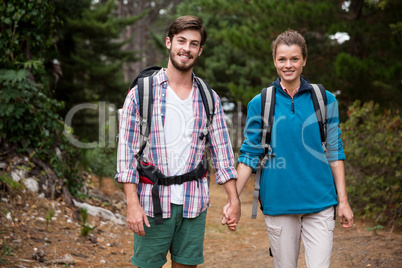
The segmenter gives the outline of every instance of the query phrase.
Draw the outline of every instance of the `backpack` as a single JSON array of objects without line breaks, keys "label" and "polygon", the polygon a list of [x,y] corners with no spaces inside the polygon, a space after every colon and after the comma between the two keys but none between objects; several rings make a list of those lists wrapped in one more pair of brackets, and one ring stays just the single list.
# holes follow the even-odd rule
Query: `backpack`
[{"label": "backpack", "polygon": [[[273,125],[275,109],[275,97],[276,89],[273,84],[261,90],[261,110],[263,122],[261,143],[265,153],[260,157],[256,173],[252,210],[252,219],[256,219],[257,213],[257,204],[259,199],[260,183],[262,170],[264,167],[268,159],[275,157],[270,146],[272,126]],[[326,95],[326,91],[323,85],[319,84],[311,84],[312,88],[311,93],[312,99],[319,126],[322,146],[325,153],[326,151],[326,141],[327,137],[326,128],[327,100]]]},{"label": "backpack", "polygon": [[[129,88],[128,92],[138,84],[139,106],[139,111],[141,118],[140,130],[141,136],[141,146],[140,153],[142,153],[148,141],[150,132],[153,106],[153,77],[160,71],[161,67],[157,66],[149,66],[141,71],[138,75],[132,82]],[[197,77],[197,85],[200,90],[202,100],[207,116],[207,123],[199,139],[204,139],[208,135],[210,126],[212,122],[215,111],[214,98],[211,88],[205,81]],[[120,118],[122,109],[119,109],[117,113],[118,117],[118,123]],[[118,134],[116,138],[118,140]]]},{"label": "backpack", "polygon": [[[157,66],[151,66],[142,70],[139,74],[133,81],[130,86],[129,91],[138,85],[138,97],[139,111],[141,120],[140,125],[140,149],[135,156],[138,162],[137,167],[141,183],[153,184],[152,191],[153,205],[155,217],[155,224],[162,224],[163,222],[158,186],[163,185],[181,184],[185,182],[199,179],[206,176],[208,171],[208,161],[206,157],[203,157],[202,160],[195,169],[185,174],[174,176],[166,176],[160,172],[158,168],[147,161],[143,156],[148,154],[149,146],[149,136],[151,128],[153,105],[153,77],[160,71],[161,67]],[[199,78],[195,79],[200,92],[204,108],[207,115],[207,120],[206,125],[199,138],[203,139],[208,136],[210,126],[212,122],[215,111],[213,91],[206,82]],[[118,110],[119,120],[122,108]]]}]

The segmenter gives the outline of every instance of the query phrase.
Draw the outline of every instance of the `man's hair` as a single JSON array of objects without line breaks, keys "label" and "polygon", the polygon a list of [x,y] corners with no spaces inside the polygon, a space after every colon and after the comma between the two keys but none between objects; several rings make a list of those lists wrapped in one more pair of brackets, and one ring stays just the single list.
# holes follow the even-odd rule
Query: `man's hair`
[{"label": "man's hair", "polygon": [[277,48],[278,46],[283,44],[289,46],[293,45],[297,45],[301,48],[303,59],[307,59],[307,46],[306,42],[304,38],[301,34],[294,30],[288,29],[288,30],[284,32],[277,36],[276,40],[272,43],[272,52],[274,60],[276,58],[276,54]]},{"label": "man's hair", "polygon": [[187,15],[188,16],[183,16],[178,18],[174,20],[169,29],[168,34],[168,36],[172,42],[173,36],[185,30],[195,30],[199,32],[201,36],[201,41],[200,46],[201,48],[204,44],[207,38],[207,33],[205,27],[203,26],[203,22],[201,18],[195,16]]}]

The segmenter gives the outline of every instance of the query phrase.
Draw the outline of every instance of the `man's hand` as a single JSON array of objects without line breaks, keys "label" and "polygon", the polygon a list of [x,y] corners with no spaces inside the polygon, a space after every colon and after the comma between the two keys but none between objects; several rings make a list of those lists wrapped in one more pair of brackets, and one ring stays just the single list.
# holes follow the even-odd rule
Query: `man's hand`
[{"label": "man's hand", "polygon": [[127,220],[128,228],[132,230],[135,233],[140,236],[144,236],[145,235],[144,224],[148,227],[150,227],[150,225],[146,214],[143,209],[140,205],[133,205],[127,207]]},{"label": "man's hand", "polygon": [[229,229],[235,232],[237,223],[240,221],[241,214],[240,201],[237,191],[236,184],[236,180],[231,179],[223,184],[223,185],[228,196],[228,205],[225,206],[223,211],[223,215],[222,224],[227,224]]},{"label": "man's hand", "polygon": [[147,216],[143,209],[140,205],[139,200],[137,194],[137,185],[133,183],[125,183],[124,188],[126,196],[127,208],[127,222],[128,228],[132,230],[136,234],[141,236],[145,236],[144,223],[147,227],[151,227],[150,226]]},{"label": "man's hand", "polygon": [[236,227],[239,221],[240,221],[241,213],[240,202],[233,202],[235,203],[230,203],[226,204],[223,208],[222,225],[226,224],[231,231],[236,231]]}]

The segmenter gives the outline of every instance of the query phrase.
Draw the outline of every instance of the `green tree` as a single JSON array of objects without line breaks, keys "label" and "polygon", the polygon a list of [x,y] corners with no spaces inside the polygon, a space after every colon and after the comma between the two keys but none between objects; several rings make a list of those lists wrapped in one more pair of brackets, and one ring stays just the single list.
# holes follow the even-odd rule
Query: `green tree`
[{"label": "green tree", "polygon": [[396,0],[382,0],[378,1],[368,0],[353,0],[344,2],[350,4],[338,22],[331,27],[331,33],[340,32],[347,32],[351,39],[337,48],[337,57],[334,64],[335,70],[335,75],[332,79],[337,82],[336,84],[337,88],[343,90],[339,98],[349,105],[354,99],[359,99],[365,102],[370,100],[374,100],[384,107],[400,108],[402,103],[398,100],[402,97],[402,85],[401,81],[402,75],[402,26],[402,1]]},{"label": "green tree", "polygon": [[[55,7],[53,1],[35,1],[11,0],[4,1],[0,8],[1,12],[0,21],[1,25],[0,48],[3,52],[0,57],[0,144],[3,149],[6,144],[22,153],[29,153],[29,156],[51,165],[58,176],[60,180],[72,180],[77,185],[74,166],[72,162],[75,152],[66,139],[60,135],[65,127],[57,111],[62,108],[62,104],[49,97],[51,91],[49,77],[45,68],[48,50],[54,45],[58,27],[57,16],[55,16]],[[56,154],[56,146],[63,151],[62,161]]]},{"label": "green tree", "polygon": [[[125,18],[119,18],[114,14],[116,5],[113,0],[102,3],[94,4],[89,0],[72,3],[73,8],[60,1],[57,6],[58,15],[63,24],[62,32],[57,43],[58,57],[63,73],[63,78],[57,86],[56,91],[56,98],[66,102],[65,110],[63,116],[75,105],[82,103],[93,103],[104,100],[121,106],[125,98],[129,84],[124,82],[122,65],[125,61],[136,60],[134,51],[123,51],[122,47],[131,39],[121,40],[120,35],[125,26],[134,24],[141,16]],[[73,126],[75,133],[84,138],[93,139],[97,138],[97,114],[85,110],[74,117]]]},{"label": "green tree", "polygon": [[[401,82],[401,16],[402,2],[395,0],[368,1],[360,0],[345,1],[325,0],[302,1],[288,0],[237,0],[233,1],[215,0],[193,0],[183,2],[178,10],[180,14],[193,14],[202,17],[206,23],[209,35],[204,56],[199,66],[201,70],[205,70],[204,77],[218,92],[224,94],[229,90],[234,100],[241,100],[244,105],[265,86],[274,80],[277,75],[272,60],[271,43],[278,34],[289,28],[297,30],[306,38],[309,54],[304,74],[310,81],[324,84],[327,89],[333,92],[340,91],[338,98],[347,106],[357,99],[365,101],[375,99],[383,106],[400,107]],[[333,37],[336,33],[344,33],[351,40],[341,43]]]},{"label": "green tree", "polygon": [[[277,76],[272,60],[271,43],[278,34],[289,28],[297,29],[306,37],[310,50],[314,47],[318,50],[322,49],[324,36],[331,22],[328,18],[335,12],[337,6],[321,1],[281,1],[277,0],[265,1],[239,0],[229,2],[221,0],[214,1],[210,0],[200,0],[196,1],[186,1],[179,8],[180,15],[188,13],[198,15],[204,19],[209,35],[206,45],[203,64],[198,69],[205,70],[205,77],[218,92],[226,96],[229,88],[232,99],[239,100],[245,105],[257,94],[261,91],[262,87],[271,83]],[[320,53],[309,55],[309,65],[314,66],[314,61],[319,61]],[[310,78],[311,68],[306,67],[305,74]],[[321,14],[313,17],[312,14]]]}]

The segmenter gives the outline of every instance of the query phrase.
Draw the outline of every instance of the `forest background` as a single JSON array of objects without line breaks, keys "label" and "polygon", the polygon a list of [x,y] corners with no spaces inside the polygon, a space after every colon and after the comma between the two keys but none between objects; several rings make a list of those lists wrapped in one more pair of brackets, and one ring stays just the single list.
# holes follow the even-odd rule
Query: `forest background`
[{"label": "forest background", "polygon": [[[171,0],[108,0],[63,0],[2,0],[0,7],[1,34],[0,41],[0,156],[15,154],[26,155],[32,162],[41,164],[45,172],[37,175],[41,181],[51,180],[59,186],[52,193],[46,192],[46,196],[56,198],[69,192],[76,198],[85,197],[82,171],[89,171],[101,177],[114,177],[116,170],[116,139],[117,131],[116,110],[122,106],[130,83],[140,70],[149,65],[166,66],[168,54],[164,45],[167,28],[173,19],[181,15],[192,14],[202,18],[209,34],[203,53],[195,67],[195,73],[206,80],[221,97],[228,119],[234,150],[237,156],[241,142],[248,102],[277,77],[272,61],[271,43],[278,34],[289,28],[297,30],[306,38],[309,54],[304,74],[312,82],[321,83],[337,97],[340,109],[342,137],[347,158],[346,165],[348,197],[357,218],[373,220],[373,228],[398,228],[402,227],[401,178],[401,124],[400,115],[402,88],[402,0],[311,0],[307,1],[277,0]],[[2,169],[0,173],[0,184],[3,188],[14,184],[9,173]],[[48,168],[55,172],[52,178],[46,174]]]}]

